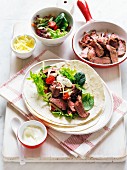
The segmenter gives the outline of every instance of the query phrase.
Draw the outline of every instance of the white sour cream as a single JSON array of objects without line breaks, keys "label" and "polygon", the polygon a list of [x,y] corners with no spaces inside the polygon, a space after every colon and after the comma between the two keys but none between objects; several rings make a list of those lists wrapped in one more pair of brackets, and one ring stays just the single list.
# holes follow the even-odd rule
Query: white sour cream
[{"label": "white sour cream", "polygon": [[30,125],[25,128],[22,136],[24,143],[31,145],[35,145],[41,142],[42,139],[44,135],[44,133],[40,127],[38,127],[40,126]]},{"label": "white sour cream", "polygon": [[72,87],[72,85],[71,81],[67,78],[63,77],[59,75],[58,77],[57,75],[57,82],[59,82],[64,86],[68,87]]}]

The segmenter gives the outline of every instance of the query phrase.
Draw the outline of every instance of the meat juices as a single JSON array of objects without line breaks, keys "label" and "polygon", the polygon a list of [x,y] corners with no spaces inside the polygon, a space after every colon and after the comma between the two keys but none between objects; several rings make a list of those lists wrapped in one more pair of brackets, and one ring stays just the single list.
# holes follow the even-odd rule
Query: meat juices
[{"label": "meat juices", "polygon": [[120,37],[113,33],[110,35],[106,32],[102,34],[96,33],[96,30],[93,30],[89,33],[84,32],[84,36],[83,37],[79,43],[82,48],[83,49],[81,53],[81,57],[91,62],[99,64],[109,64],[118,62],[118,57],[123,57],[126,52],[126,42],[120,38]]}]

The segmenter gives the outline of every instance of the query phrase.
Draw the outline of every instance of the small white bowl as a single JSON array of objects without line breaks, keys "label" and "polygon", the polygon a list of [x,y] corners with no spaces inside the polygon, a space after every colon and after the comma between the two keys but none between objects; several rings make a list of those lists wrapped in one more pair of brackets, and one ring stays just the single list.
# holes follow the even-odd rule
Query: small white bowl
[{"label": "small white bowl", "polygon": [[[46,139],[47,135],[47,130],[45,126],[45,125],[38,121],[34,120],[29,120],[31,121],[27,121],[25,122],[19,127],[17,136],[19,141],[20,141],[22,145],[28,148],[29,148],[33,149],[38,147],[41,146]],[[35,144],[32,140],[31,144],[30,141],[31,139],[27,136],[25,136],[29,138],[27,140],[23,138],[24,133],[27,133],[28,136],[28,132],[32,133],[34,136],[36,133],[36,136],[33,137],[35,137],[34,141],[35,139]],[[37,136],[37,130],[39,130],[38,132],[39,134],[41,130],[42,133],[39,138]],[[33,130],[32,128],[31,131],[28,129],[27,128],[27,132],[25,132],[26,128],[31,127],[35,129]]]},{"label": "small white bowl", "polygon": [[[37,39],[41,41],[44,45],[49,46],[55,46],[59,45],[64,42],[65,39],[71,34],[73,27],[73,23],[74,21],[72,16],[69,12],[64,9],[56,7],[47,7],[49,8],[45,8],[38,11],[34,14],[31,20],[31,26],[33,34],[35,35]],[[64,36],[59,38],[53,39],[49,39],[41,37],[36,34],[35,30],[32,25],[33,21],[34,23],[34,19],[38,14],[41,17],[49,16],[49,15],[53,16],[57,16],[61,13],[64,12],[66,14],[68,22],[69,22],[69,26],[71,27],[70,31]]]},{"label": "small white bowl", "polygon": [[[36,46],[36,42],[35,38],[30,35],[26,34],[22,34],[24,35],[19,35],[15,37],[11,40],[11,48],[12,50],[18,58],[25,59],[29,57],[33,54],[34,51]],[[30,51],[20,51],[15,49],[14,47],[14,43],[17,38],[21,37],[22,36],[27,36],[34,40],[34,45],[33,49],[32,47]]]}]

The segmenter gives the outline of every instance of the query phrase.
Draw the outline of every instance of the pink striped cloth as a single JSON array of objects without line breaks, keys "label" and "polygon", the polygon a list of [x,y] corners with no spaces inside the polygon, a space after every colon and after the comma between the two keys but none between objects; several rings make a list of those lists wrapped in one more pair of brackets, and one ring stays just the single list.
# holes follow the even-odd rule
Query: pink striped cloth
[{"label": "pink striped cloth", "polygon": [[[76,157],[80,157],[83,158],[94,148],[102,141],[102,139],[106,137],[109,133],[120,121],[126,113],[127,111],[127,103],[122,99],[115,95],[113,95],[114,108],[112,117],[110,121],[105,127],[98,131],[97,132],[85,135],[73,135],[61,133],[52,129],[48,128],[48,134],[57,142],[71,154]],[[34,119],[34,117],[29,112],[26,107],[23,101],[21,93],[22,84],[24,77],[24,76],[27,71],[31,66],[39,61],[44,60],[48,58],[53,59],[59,58],[59,57],[52,53],[48,51],[45,51],[37,57],[28,64],[21,70],[13,76],[5,83],[0,87],[0,95],[4,97],[8,102],[22,114],[29,119]]]}]

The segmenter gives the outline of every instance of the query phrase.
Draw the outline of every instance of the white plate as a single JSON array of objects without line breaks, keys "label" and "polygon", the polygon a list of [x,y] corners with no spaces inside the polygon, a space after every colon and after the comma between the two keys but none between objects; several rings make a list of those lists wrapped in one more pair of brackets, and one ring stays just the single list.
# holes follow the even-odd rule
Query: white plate
[{"label": "white plate", "polygon": [[[98,117],[98,121],[94,121],[96,122],[93,126],[89,126],[89,128],[85,128],[85,125],[83,129],[83,130],[76,132],[77,131],[72,131],[72,128],[71,131],[66,131],[65,128],[58,127],[54,126],[50,126],[50,123],[49,126],[50,127],[55,130],[65,133],[78,135],[92,133],[97,131],[104,127],[110,120],[113,112],[113,101],[112,96],[108,88],[104,82],[103,81],[104,85],[105,101],[105,107],[103,113]],[[33,72],[35,72],[40,69],[41,65],[42,67],[42,62],[40,62],[36,64],[36,67],[34,66],[31,67],[26,74],[24,79],[23,84],[24,84],[26,80],[29,76],[30,69]],[[59,62],[63,62],[66,60],[58,59],[50,59],[48,60],[44,60],[45,64],[46,65],[44,66],[49,65],[55,64]],[[24,103],[25,102],[25,98],[23,94]],[[27,107],[30,112],[32,110],[28,108],[30,107]],[[34,114],[33,112],[32,114]]]}]

